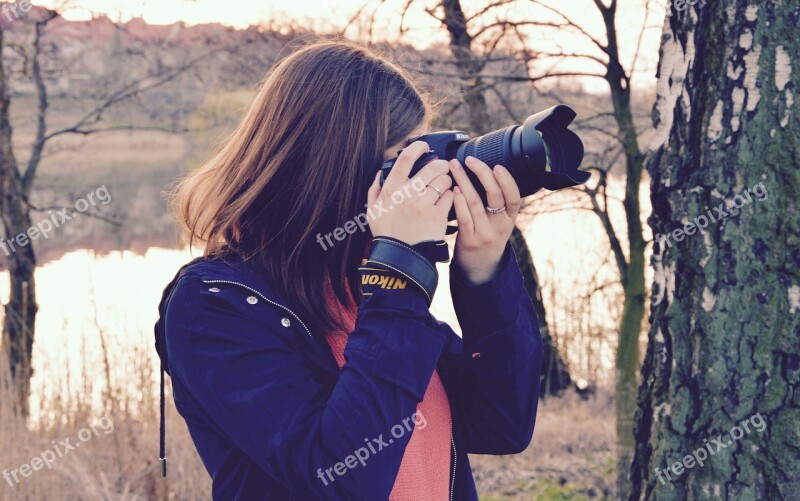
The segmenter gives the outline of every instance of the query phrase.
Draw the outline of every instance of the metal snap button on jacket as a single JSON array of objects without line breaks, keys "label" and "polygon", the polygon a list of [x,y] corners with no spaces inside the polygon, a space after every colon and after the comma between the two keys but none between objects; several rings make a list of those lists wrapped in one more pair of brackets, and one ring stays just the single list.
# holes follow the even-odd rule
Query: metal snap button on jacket
[{"label": "metal snap button on jacket", "polygon": [[290,327],[291,323],[290,319],[289,319],[285,317],[281,319],[281,324],[285,327]]},{"label": "metal snap button on jacket", "polygon": [[245,300],[250,304],[256,304],[258,301],[258,299],[254,296],[250,296]]}]

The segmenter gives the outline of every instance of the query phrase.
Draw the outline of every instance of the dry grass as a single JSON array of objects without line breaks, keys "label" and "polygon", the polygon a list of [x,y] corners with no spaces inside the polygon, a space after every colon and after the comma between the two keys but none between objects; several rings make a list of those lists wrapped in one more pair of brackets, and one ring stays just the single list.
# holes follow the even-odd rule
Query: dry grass
[{"label": "dry grass", "polygon": [[[135,412],[123,409],[133,409],[132,402],[109,401],[103,404],[115,406],[107,414],[113,423],[114,431],[106,435],[101,432],[54,462],[53,468],[36,471],[12,488],[5,480],[0,486],[0,500],[80,499],[95,500],[189,500],[209,498],[210,480],[195,450],[183,419],[179,415],[169,398],[167,427],[169,474],[165,480],[160,478],[157,465],[158,439],[157,407],[153,404]],[[533,444],[523,454],[512,456],[472,456],[473,470],[483,500],[505,500],[538,499],[545,500],[610,498],[613,481],[614,428],[613,423],[613,402],[606,393],[585,401],[572,394],[541,403]],[[70,437],[75,444],[77,432],[95,422],[104,415],[89,409],[89,405],[78,406],[83,410],[63,414],[57,409],[52,409],[47,423],[33,428],[14,418],[8,405],[0,405],[0,448],[3,452],[1,468],[12,470],[53,448],[52,441],[59,442]],[[0,389],[0,402],[7,403],[9,395]]]},{"label": "dry grass", "polygon": [[[56,499],[71,500],[189,500],[209,498],[210,480],[196,452],[183,419],[179,416],[169,395],[167,410],[167,442],[169,474],[166,479],[160,478],[158,467],[158,408],[152,380],[155,366],[149,354],[143,351],[132,355],[146,363],[133,364],[139,374],[130,374],[130,381],[149,384],[137,384],[137,391],[125,392],[115,389],[108,392],[102,381],[96,381],[81,388],[69,387],[31,412],[40,416],[36,424],[25,423],[12,412],[8,370],[3,370],[0,387],[0,448],[3,452],[0,467],[10,472],[47,451],[52,451],[64,440],[70,438],[70,444],[82,443],[80,447],[66,452],[52,463],[52,469],[43,468],[33,472],[26,478],[18,474],[19,483],[0,479],[0,501]],[[77,437],[81,429],[89,429],[93,423],[99,432],[83,443]],[[96,425],[105,415],[113,425],[113,432],[108,424],[103,428]],[[101,402],[91,400],[99,393],[102,397]]]},{"label": "dry grass", "polygon": [[533,441],[527,450],[521,454],[512,456],[493,456],[475,455],[470,457],[479,493],[482,499],[524,500],[611,499],[614,483],[615,424],[613,399],[607,391],[600,391],[597,395],[585,400],[572,393],[540,403]]}]

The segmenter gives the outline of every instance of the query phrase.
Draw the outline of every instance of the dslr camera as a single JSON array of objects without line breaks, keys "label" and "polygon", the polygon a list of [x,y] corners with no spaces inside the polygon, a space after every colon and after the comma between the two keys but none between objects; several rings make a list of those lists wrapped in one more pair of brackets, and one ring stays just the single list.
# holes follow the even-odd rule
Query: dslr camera
[{"label": "dslr camera", "polygon": [[[426,142],[430,150],[415,162],[409,177],[413,177],[423,166],[435,159],[456,159],[463,164],[467,156],[476,157],[492,168],[496,165],[503,165],[513,176],[523,197],[533,194],[544,188],[552,191],[585,183],[590,177],[590,173],[578,170],[585,154],[582,140],[568,127],[577,114],[567,105],[557,105],[527,118],[522,125],[516,124],[471,139],[465,131],[442,131],[411,138],[409,144],[418,140]],[[469,169],[464,169],[486,206],[486,194],[480,181]],[[397,158],[385,162],[381,168],[381,186],[385,181]],[[455,220],[455,212],[451,209],[449,221]]]}]

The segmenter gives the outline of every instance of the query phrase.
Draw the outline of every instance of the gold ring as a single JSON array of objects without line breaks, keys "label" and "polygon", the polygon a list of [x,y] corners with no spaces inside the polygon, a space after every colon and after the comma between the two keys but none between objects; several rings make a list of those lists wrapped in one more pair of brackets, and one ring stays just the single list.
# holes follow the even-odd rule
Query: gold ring
[{"label": "gold ring", "polygon": [[434,186],[429,184],[429,185],[425,186],[428,187],[433,188],[438,194],[440,197],[442,194],[442,193],[438,188]]}]

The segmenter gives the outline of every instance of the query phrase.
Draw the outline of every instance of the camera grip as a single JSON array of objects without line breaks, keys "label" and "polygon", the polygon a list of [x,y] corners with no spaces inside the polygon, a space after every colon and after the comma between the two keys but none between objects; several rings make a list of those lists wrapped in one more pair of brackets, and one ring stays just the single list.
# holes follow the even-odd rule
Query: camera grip
[{"label": "camera grip", "polygon": [[[409,179],[416,175],[423,167],[432,161],[439,158],[435,151],[430,149],[420,157],[414,164],[409,174]],[[397,159],[395,158],[384,162],[381,168],[381,173],[380,184],[382,187]],[[403,151],[405,150],[399,150],[398,155]]]}]

